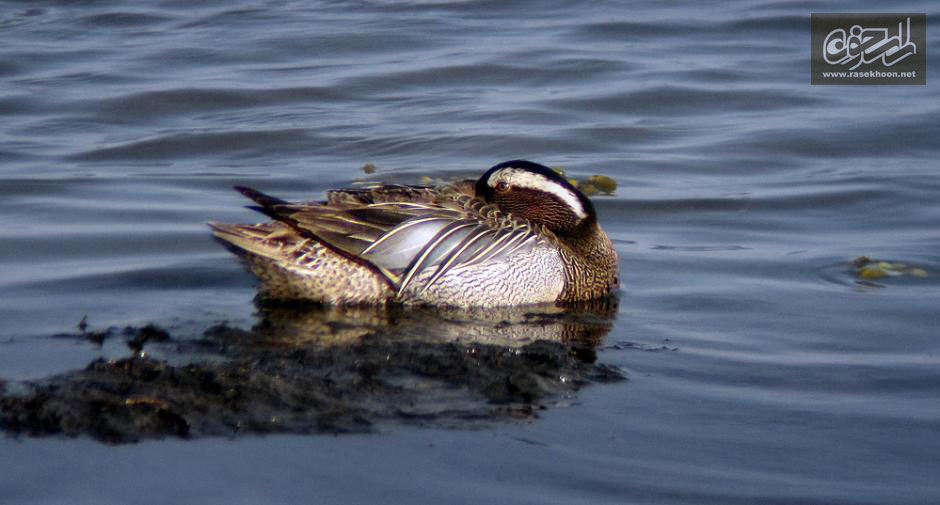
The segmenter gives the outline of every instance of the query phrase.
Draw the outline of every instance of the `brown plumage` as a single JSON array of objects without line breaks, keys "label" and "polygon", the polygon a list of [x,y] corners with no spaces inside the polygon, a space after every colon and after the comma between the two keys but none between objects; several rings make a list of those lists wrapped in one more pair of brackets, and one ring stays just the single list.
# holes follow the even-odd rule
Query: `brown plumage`
[{"label": "brown plumage", "polygon": [[273,298],[314,300],[329,303],[380,303],[393,302],[461,306],[493,306],[586,300],[604,296],[617,288],[617,255],[604,231],[599,227],[592,203],[562,178],[543,166],[518,160],[497,165],[475,182],[467,181],[440,187],[389,185],[370,188],[328,191],[326,202],[292,204],[245,187],[236,188],[259,206],[253,208],[273,218],[272,222],[255,225],[209,223],[215,236],[235,252],[261,281],[262,294]]}]

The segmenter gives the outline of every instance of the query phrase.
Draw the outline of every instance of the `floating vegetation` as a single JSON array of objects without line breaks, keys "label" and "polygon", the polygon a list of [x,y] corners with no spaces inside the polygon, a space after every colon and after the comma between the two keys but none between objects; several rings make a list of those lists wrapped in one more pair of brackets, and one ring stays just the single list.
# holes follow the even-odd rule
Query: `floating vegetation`
[{"label": "floating vegetation", "polygon": [[[608,196],[613,195],[617,188],[617,181],[610,177],[605,175],[594,175],[580,181],[573,178],[568,178],[568,182],[577,188],[583,193],[588,196],[592,196],[599,193]],[[553,170],[563,177],[567,175],[564,167],[552,167]]]},{"label": "floating vegetation", "polygon": [[872,280],[890,277],[910,276],[920,278],[924,278],[928,277],[928,272],[923,268],[909,265],[905,263],[880,260],[870,258],[866,256],[860,256],[851,261],[856,274],[860,279],[867,280]]},{"label": "floating vegetation", "polygon": [[[43,379],[15,383],[0,381],[0,431],[31,436],[86,436],[108,443],[128,443],[150,438],[221,436],[268,433],[336,433],[374,431],[376,423],[392,421],[458,428],[502,420],[529,419],[586,384],[625,380],[620,370],[596,362],[595,348],[610,327],[616,304],[586,306],[573,311],[554,308],[546,312],[508,311],[463,312],[354,307],[259,306],[264,320],[250,331],[221,324],[206,329],[201,338],[181,337],[154,325],[90,331],[86,321],[78,333],[54,335],[58,338],[101,344],[108,339],[123,339],[130,353],[124,358],[92,360],[86,367]],[[154,347],[169,359],[155,359],[144,349]]]},{"label": "floating vegetation", "polygon": [[594,187],[603,194],[611,195],[617,190],[617,182],[611,177],[603,175],[593,175],[588,178],[586,182]]}]

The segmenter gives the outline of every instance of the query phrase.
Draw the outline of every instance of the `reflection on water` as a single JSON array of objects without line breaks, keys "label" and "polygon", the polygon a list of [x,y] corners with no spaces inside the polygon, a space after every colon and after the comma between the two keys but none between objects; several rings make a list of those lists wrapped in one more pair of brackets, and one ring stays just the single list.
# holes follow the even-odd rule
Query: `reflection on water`
[{"label": "reflection on water", "polygon": [[258,306],[260,321],[254,329],[267,343],[337,345],[352,343],[368,335],[397,340],[411,340],[431,343],[454,342],[463,344],[478,343],[512,347],[522,346],[538,340],[548,340],[583,349],[592,349],[600,343],[611,329],[618,305],[615,297],[565,306],[545,305],[475,309],[426,307],[382,306],[338,306],[311,304],[295,304],[263,303]]},{"label": "reflection on water", "polygon": [[[0,440],[0,503],[99,503],[106,489],[114,502],[183,502],[207,495],[232,504],[251,500],[292,504],[315,496],[334,503],[418,502],[745,504],[933,504],[940,494],[938,293],[940,289],[940,120],[938,39],[928,39],[927,86],[811,86],[808,73],[809,14],[830,10],[825,3],[742,0],[715,5],[704,2],[421,1],[199,2],[6,2],[0,10],[0,374],[8,386],[69,374],[80,385],[96,367],[117,391],[129,373],[183,379],[174,394],[218,382],[179,366],[217,351],[259,373],[217,368],[233,384],[253,385],[279,399],[278,373],[335,354],[355,381],[336,381],[337,387],[376,384],[374,371],[414,380],[411,371],[387,367],[386,355],[408,364],[415,345],[428,360],[454,365],[467,348],[485,348],[493,365],[523,348],[532,356],[570,358],[565,342],[607,340],[592,350],[598,361],[628,370],[632,381],[580,391],[574,408],[556,408],[524,428],[467,432],[393,429],[378,437],[277,437],[152,443],[112,450],[90,442]],[[618,249],[623,288],[617,313],[461,314],[253,306],[256,281],[210,238],[203,222],[255,220],[231,186],[242,184],[294,201],[320,199],[325,189],[350,185],[355,179],[416,184],[419,178],[477,177],[496,162],[520,157],[560,167],[578,181],[602,173],[617,182],[615,194],[594,197],[600,221]],[[132,361],[120,330],[98,344],[83,337],[57,338],[86,316],[91,328],[160,325],[171,339],[144,342],[148,360]],[[476,413],[482,398],[509,398],[534,369],[515,382],[480,373],[476,401],[460,395],[425,408]],[[897,10],[926,13],[933,34],[940,19],[937,2],[911,0]],[[134,398],[139,413],[177,412]],[[863,254],[879,262],[863,271],[850,262]],[[862,1],[851,8],[876,13],[884,2]],[[370,357],[360,368],[345,359],[354,351]],[[292,393],[302,398],[307,384],[299,372]],[[313,366],[311,380],[337,378]],[[202,330],[221,321],[230,326],[205,336]],[[165,483],[183,473],[193,477],[168,488]],[[678,352],[640,352],[665,346]]]},{"label": "reflection on water", "polygon": [[[379,419],[462,427],[503,418],[529,418],[557,397],[590,382],[623,380],[623,375],[615,368],[596,363],[595,348],[609,330],[616,307],[615,301],[599,301],[565,309],[541,307],[481,311],[424,309],[406,310],[401,307],[261,306],[261,322],[251,331],[219,324],[206,330],[200,340],[180,340],[157,326],[93,331],[82,322],[78,334],[57,336],[103,345],[110,339],[123,338],[132,352],[129,357],[94,361],[84,368],[45,379],[0,386],[0,427],[11,434],[89,436],[112,444],[166,436],[188,437],[243,433],[356,432],[370,430]],[[155,348],[165,359],[150,357]]]}]

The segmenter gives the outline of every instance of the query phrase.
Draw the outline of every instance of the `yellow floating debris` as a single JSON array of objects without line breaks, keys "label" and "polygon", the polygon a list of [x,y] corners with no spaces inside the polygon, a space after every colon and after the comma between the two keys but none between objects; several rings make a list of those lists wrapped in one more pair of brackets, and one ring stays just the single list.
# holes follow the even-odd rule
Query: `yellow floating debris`
[{"label": "yellow floating debris", "polygon": [[908,275],[920,278],[924,278],[929,275],[925,269],[918,267],[910,267],[907,263],[879,260],[875,260],[865,256],[860,256],[851,261],[856,270],[856,274],[859,278],[868,280],[882,278],[892,276],[894,277]]},{"label": "yellow floating debris", "polygon": [[594,175],[588,178],[587,182],[603,193],[608,194],[613,194],[617,188],[617,183],[613,178],[602,175]]},{"label": "yellow floating debris", "polygon": [[580,191],[587,196],[591,196],[597,193],[598,189],[592,184],[587,182],[582,182],[577,186]]},{"label": "yellow floating debris", "polygon": [[858,270],[858,274],[860,278],[867,279],[875,279],[885,277],[889,275],[882,269],[875,266],[865,266]]}]

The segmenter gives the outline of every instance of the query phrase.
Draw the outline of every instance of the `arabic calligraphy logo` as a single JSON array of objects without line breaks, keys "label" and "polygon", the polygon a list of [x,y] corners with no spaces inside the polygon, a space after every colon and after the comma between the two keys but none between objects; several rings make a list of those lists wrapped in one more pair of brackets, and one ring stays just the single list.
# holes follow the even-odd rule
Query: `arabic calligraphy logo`
[{"label": "arabic calligraphy logo", "polygon": [[859,25],[853,25],[848,32],[841,28],[831,31],[827,36],[823,44],[823,55],[826,62],[833,65],[846,65],[858,60],[849,70],[853,70],[864,64],[872,63],[881,60],[882,65],[889,67],[903,60],[909,56],[917,53],[917,45],[911,41],[910,16],[905,23],[899,21],[897,35],[889,35],[889,28],[864,28]]}]

